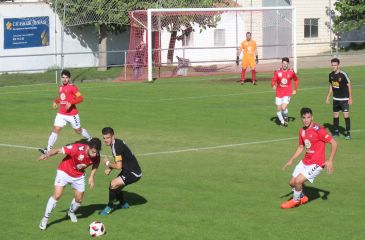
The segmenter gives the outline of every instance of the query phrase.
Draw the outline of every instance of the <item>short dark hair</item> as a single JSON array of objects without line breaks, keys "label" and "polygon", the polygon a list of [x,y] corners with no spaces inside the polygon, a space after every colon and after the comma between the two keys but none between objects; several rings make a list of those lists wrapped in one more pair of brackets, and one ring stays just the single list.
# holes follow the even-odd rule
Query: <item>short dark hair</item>
[{"label": "short dark hair", "polygon": [[284,61],[289,63],[289,58],[287,57],[283,57],[282,60],[283,63]]},{"label": "short dark hair", "polygon": [[87,143],[87,145],[91,148],[93,148],[97,150],[97,152],[100,152],[101,150],[101,140],[98,138],[94,138],[90,139]]},{"label": "short dark hair", "polygon": [[69,70],[65,69],[61,71],[61,76],[64,75],[65,75],[70,78],[71,76],[71,74]]},{"label": "short dark hair", "polygon": [[249,34],[253,35],[252,34],[252,33],[248,31],[247,33],[246,31],[246,35]]},{"label": "short dark hair", "polygon": [[312,110],[310,108],[304,107],[300,110],[301,117],[302,116],[309,113],[312,115],[313,115]]},{"label": "short dark hair", "polygon": [[102,134],[105,135],[109,134],[114,135],[114,131],[113,128],[109,127],[104,127],[102,130]]},{"label": "short dark hair", "polygon": [[340,64],[340,60],[337,58],[332,58],[331,61],[331,63],[336,62],[338,64]]}]

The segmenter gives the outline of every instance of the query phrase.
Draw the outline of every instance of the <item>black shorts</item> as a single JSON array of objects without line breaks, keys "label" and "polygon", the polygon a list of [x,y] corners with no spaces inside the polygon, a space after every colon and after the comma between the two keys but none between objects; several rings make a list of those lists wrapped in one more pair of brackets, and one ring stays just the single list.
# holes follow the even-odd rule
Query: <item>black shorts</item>
[{"label": "black shorts", "polygon": [[348,100],[341,101],[335,100],[333,100],[333,112],[341,112],[339,111],[345,112],[349,112],[349,107]]},{"label": "black shorts", "polygon": [[126,186],[127,185],[128,185],[138,181],[141,178],[142,174],[136,174],[131,172],[131,171],[124,169],[122,169],[122,170],[119,174],[118,176],[122,178],[122,179]]}]

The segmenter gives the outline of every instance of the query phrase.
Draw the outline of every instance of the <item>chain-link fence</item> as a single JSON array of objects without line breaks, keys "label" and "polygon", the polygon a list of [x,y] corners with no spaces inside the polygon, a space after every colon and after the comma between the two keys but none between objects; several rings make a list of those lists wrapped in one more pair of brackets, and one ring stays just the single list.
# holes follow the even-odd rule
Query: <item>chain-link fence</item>
[{"label": "chain-link fence", "polygon": [[[137,49],[129,49],[130,37],[129,7],[125,5],[125,1],[117,1],[113,0],[84,2],[80,1],[55,0],[38,3],[32,3],[31,9],[29,3],[0,2],[1,27],[5,29],[4,19],[13,18],[20,18],[32,16],[49,16],[50,43],[48,47],[16,49],[0,49],[0,73],[9,72],[56,70],[64,68],[102,67],[121,66],[121,80],[132,78],[133,72],[127,69],[128,65],[127,54],[131,52],[137,53]],[[151,7],[158,8],[197,7],[257,7],[287,4],[291,2],[297,5],[297,47],[299,63],[301,59],[337,56],[343,57],[347,55],[360,57],[364,55],[365,39],[364,27],[359,30],[337,36],[329,29],[332,25],[334,11],[331,1],[325,2],[329,5],[315,6],[322,15],[318,17],[304,17],[310,15],[305,13],[312,10],[307,7],[300,6],[299,2],[279,0],[267,1],[213,1],[200,1],[156,0]],[[185,66],[184,51],[194,51],[202,46],[194,43],[200,41],[193,34],[190,38],[182,36],[180,41],[184,48],[174,47],[175,54],[171,57],[171,72],[175,71],[179,64]],[[226,47],[221,45],[228,38],[223,38],[222,32],[217,31],[216,35],[218,46],[209,47],[212,52]],[[274,68],[277,56],[273,60],[274,64],[269,64],[271,57],[261,53],[260,60],[268,60],[267,69]],[[245,21],[254,23],[260,21],[254,14],[245,15]],[[273,44],[260,42],[257,48],[262,49]],[[167,56],[171,48],[168,46],[159,52]],[[110,30],[114,30],[120,28],[118,34],[110,34]],[[273,49],[278,49],[280,44],[274,44]],[[272,35],[264,38],[272,41]],[[233,56],[230,64],[235,65]],[[239,36],[239,43],[245,36]],[[190,66],[195,64],[189,60]],[[103,39],[105,32],[109,33]],[[121,15],[126,16],[125,18],[118,17]],[[219,66],[212,71],[212,75]],[[107,48],[103,41],[108,43]],[[261,61],[263,68],[265,62]],[[201,62],[195,65],[203,65]]]}]

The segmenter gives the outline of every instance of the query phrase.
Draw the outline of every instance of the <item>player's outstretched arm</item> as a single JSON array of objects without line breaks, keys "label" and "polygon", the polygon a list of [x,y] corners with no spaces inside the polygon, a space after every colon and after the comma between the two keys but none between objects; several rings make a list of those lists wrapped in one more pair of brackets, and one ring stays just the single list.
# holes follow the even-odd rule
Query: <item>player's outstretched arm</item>
[{"label": "player's outstretched arm", "polygon": [[326,99],[326,104],[329,104],[330,102],[330,97],[332,94],[332,87],[330,84],[328,91],[328,93]]},{"label": "player's outstretched arm", "polygon": [[53,109],[56,109],[59,103],[60,103],[60,99],[58,98],[53,101],[53,106],[52,104]]},{"label": "player's outstretched arm", "polygon": [[352,87],[351,83],[346,84],[348,85],[349,93],[349,100],[348,101],[349,105],[352,105]]},{"label": "player's outstretched arm", "polygon": [[89,180],[88,178],[88,183],[90,187],[90,189],[93,189],[95,184],[94,179],[95,173],[96,175],[97,168],[95,168],[93,167],[90,173]]},{"label": "player's outstretched arm", "polygon": [[336,141],[333,139],[329,142],[331,145],[331,151],[330,155],[328,159],[325,163],[325,166],[328,174],[334,173],[333,172],[334,170],[333,165],[333,161],[336,154],[338,145]]},{"label": "player's outstretched arm", "polygon": [[59,149],[53,149],[48,152],[49,153],[43,154],[37,159],[40,160],[46,160],[50,157],[51,157],[60,153],[63,153],[63,149],[61,148]]},{"label": "player's outstretched arm", "polygon": [[288,161],[283,167],[283,168],[281,169],[286,170],[287,167],[292,165],[294,159],[295,159],[300,156],[300,155],[304,149],[304,146],[303,145],[299,145],[296,150],[296,151],[291,157]]},{"label": "player's outstretched arm", "polygon": [[299,84],[299,80],[296,74],[294,72],[293,80],[294,78],[295,84],[294,89],[292,93],[294,96],[297,92]]}]

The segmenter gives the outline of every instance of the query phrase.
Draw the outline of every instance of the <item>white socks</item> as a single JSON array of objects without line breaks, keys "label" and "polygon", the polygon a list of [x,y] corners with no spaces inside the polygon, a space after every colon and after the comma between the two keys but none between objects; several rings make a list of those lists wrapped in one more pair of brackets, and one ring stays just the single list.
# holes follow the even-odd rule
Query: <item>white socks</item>
[{"label": "white socks", "polygon": [[49,135],[47,150],[48,151],[52,149],[58,137],[58,134],[53,132],[52,132],[50,136]]},{"label": "white socks", "polygon": [[286,109],[282,111],[282,116],[285,118],[289,117],[288,116],[288,110],[286,107]]},{"label": "white socks", "polygon": [[88,133],[86,129],[82,128],[81,133],[82,136],[88,140],[90,140],[92,138],[89,133]]},{"label": "white socks", "polygon": [[49,218],[53,210],[56,206],[57,202],[58,201],[54,199],[53,196],[51,196],[48,201],[47,204],[44,216],[45,218]]},{"label": "white socks", "polygon": [[69,208],[69,212],[73,213],[80,207],[81,203],[76,202],[74,197],[73,200],[72,199],[71,204]]},{"label": "white socks", "polygon": [[293,200],[296,202],[300,201],[301,196],[302,192],[303,191],[299,191],[293,190]]},{"label": "white socks", "polygon": [[281,111],[278,111],[277,114],[277,116],[281,123],[284,123],[284,119]]}]

